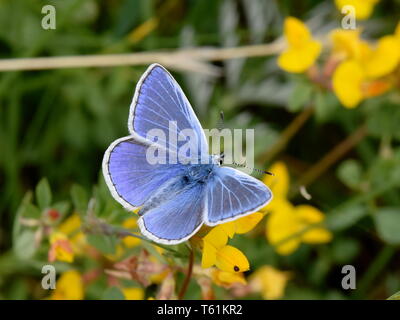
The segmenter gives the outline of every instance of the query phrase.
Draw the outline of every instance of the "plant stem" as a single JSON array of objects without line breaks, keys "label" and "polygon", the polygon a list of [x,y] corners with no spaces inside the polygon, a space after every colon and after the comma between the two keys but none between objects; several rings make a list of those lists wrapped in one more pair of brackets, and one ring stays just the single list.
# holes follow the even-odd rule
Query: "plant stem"
[{"label": "plant stem", "polygon": [[296,187],[293,189],[296,193],[299,186],[306,186],[310,184],[317,178],[321,175],[355,146],[367,135],[367,130],[366,125],[362,125],[355,131],[349,136],[330,151],[318,162],[309,169],[299,180]]},{"label": "plant stem", "polygon": [[[145,65],[158,61],[170,67],[179,67],[184,70],[188,69],[183,65],[188,62],[222,61],[223,60],[274,55],[282,51],[284,45],[283,41],[279,40],[267,44],[255,45],[227,48],[206,48],[180,49],[172,51],[163,50],[157,51],[128,53],[124,54],[91,55],[24,58],[0,59],[0,72],[8,71],[27,70],[39,70],[69,68],[104,67],[122,66]],[[200,72],[202,70],[196,69]]]},{"label": "plant stem", "polygon": [[390,261],[396,251],[396,248],[392,246],[386,246],[381,249],[377,256],[364,274],[357,287],[357,297],[360,293],[365,294],[367,289],[379,274],[385,267]]},{"label": "plant stem", "polygon": [[259,158],[261,162],[268,162],[276,156],[280,152],[284,149],[287,144],[314,112],[314,107],[306,107],[301,113],[296,116],[293,120],[285,129],[282,133],[279,138],[273,146],[268,150],[265,153],[261,154]]},{"label": "plant stem", "polygon": [[194,259],[194,253],[192,248],[190,248],[189,261],[187,272],[182,286],[180,291],[178,295],[178,299],[181,300],[183,299],[189,285],[193,269]]}]

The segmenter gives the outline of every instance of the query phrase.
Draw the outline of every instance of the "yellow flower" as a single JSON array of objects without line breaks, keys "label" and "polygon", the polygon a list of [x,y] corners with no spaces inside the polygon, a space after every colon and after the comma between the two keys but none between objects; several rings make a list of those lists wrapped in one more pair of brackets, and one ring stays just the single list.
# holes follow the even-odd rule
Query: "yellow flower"
[{"label": "yellow flower", "polygon": [[264,184],[266,184],[271,190],[274,196],[270,203],[265,207],[260,210],[263,212],[273,212],[278,205],[278,208],[281,201],[285,202],[288,194],[289,188],[289,174],[285,164],[282,162],[275,162],[269,170],[274,174],[273,176],[269,175],[265,175],[263,179]]},{"label": "yellow flower", "polygon": [[[299,221],[299,225],[301,226],[301,231],[307,228],[311,225],[320,223],[324,221],[324,216],[322,212],[314,207],[307,205],[299,205],[295,207],[295,212],[298,217]],[[302,234],[301,238],[302,242],[307,243],[313,244],[318,243],[326,243],[332,240],[332,233],[323,227],[313,227],[308,230]]]},{"label": "yellow flower", "polygon": [[382,37],[383,38],[379,39],[377,45],[373,48],[367,47],[364,53],[362,58],[365,66],[366,77],[371,78],[378,78],[386,75],[394,71],[397,66],[398,66],[400,58],[400,44],[396,36],[392,35]]},{"label": "yellow flower", "polygon": [[219,286],[229,286],[233,284],[238,283],[245,285],[246,281],[243,275],[243,273],[236,273],[218,270],[219,269],[213,269],[211,273],[211,275],[213,282]]},{"label": "yellow flower", "polygon": [[295,207],[288,202],[286,202],[280,209],[270,215],[266,227],[266,234],[267,238],[272,245],[274,245],[277,252],[282,255],[288,255],[294,252],[302,242],[312,244],[316,244],[329,242],[332,238],[332,234],[322,226],[314,226],[324,221],[324,215],[319,210],[309,205],[300,205]]},{"label": "yellow flower", "polygon": [[78,213],[74,213],[66,219],[58,228],[58,230],[62,233],[67,234],[65,235],[70,235],[76,232],[80,229],[81,225],[81,222],[80,217]]},{"label": "yellow flower", "polygon": [[361,31],[360,29],[355,30],[351,30],[335,29],[330,33],[330,37],[332,41],[333,46],[332,50],[334,55],[340,60],[349,59],[358,59],[361,57],[364,46],[366,43],[360,39],[360,35]]},{"label": "yellow flower", "polygon": [[55,300],[82,300],[84,296],[83,283],[80,273],[74,270],[70,270],[63,273],[58,280],[56,284],[56,288],[50,297],[50,299]]},{"label": "yellow flower", "polygon": [[74,254],[73,252],[72,245],[66,236],[62,233],[58,232],[55,232],[51,234],[50,239],[50,243],[51,245],[48,254],[48,259],[51,263],[57,260],[66,262],[70,263],[73,262],[74,258]]},{"label": "yellow flower", "polygon": [[242,234],[246,233],[250,231],[261,221],[264,216],[264,214],[260,212],[256,212],[238,219],[237,220],[225,223],[218,226],[217,227],[221,228],[225,231],[229,238],[233,238],[234,234]]},{"label": "yellow flower", "polygon": [[335,3],[338,9],[341,11],[344,6],[349,5],[354,7],[356,18],[362,20],[369,18],[373,11],[375,4],[380,1],[378,0],[335,0]]},{"label": "yellow flower", "polygon": [[360,39],[358,30],[336,30],[332,32],[331,36],[333,43],[333,50],[335,56],[340,62],[334,72],[332,79],[332,84],[333,90],[340,101],[346,108],[354,108],[366,98],[376,96],[382,94],[390,89],[393,85],[389,75],[394,72],[399,65],[400,59],[400,30],[398,26],[394,35],[385,36],[378,40],[376,44],[372,46],[368,43]]},{"label": "yellow flower", "polygon": [[78,213],[74,213],[70,216],[57,228],[58,232],[65,234],[69,239],[72,245],[74,253],[78,255],[83,253],[83,249],[86,244],[86,239],[84,234],[81,230],[81,221],[80,217]]},{"label": "yellow flower", "polygon": [[203,249],[202,260],[202,268],[208,268],[215,265],[221,270],[228,272],[240,272],[249,270],[249,263],[245,255],[238,249],[227,244],[229,238],[233,238],[234,234],[243,234],[252,230],[263,218],[264,214],[260,212],[256,212],[251,214],[230,222],[218,225],[211,230],[202,240]]},{"label": "yellow flower", "polygon": [[282,52],[278,58],[278,64],[284,71],[295,73],[300,73],[304,72],[311,67],[319,56],[321,51],[321,44],[317,41],[313,39],[306,25],[299,20],[293,17],[289,17],[285,19],[284,26],[284,34],[288,44],[288,47]]},{"label": "yellow flower", "polygon": [[263,298],[267,300],[277,299],[281,298],[284,294],[285,288],[290,276],[290,272],[283,272],[276,269],[270,266],[263,266],[252,274],[249,279],[250,285],[253,291],[260,292]]},{"label": "yellow flower", "polygon": [[142,288],[134,287],[130,287],[132,288],[123,288],[122,291],[124,295],[126,300],[143,300],[144,298],[144,292]]},{"label": "yellow flower", "polygon": [[332,81],[333,89],[338,98],[345,107],[350,108],[354,108],[363,100],[364,96],[362,90],[362,85],[365,79],[365,73],[359,63],[354,60],[350,60],[342,63],[337,67],[333,75]]},{"label": "yellow flower", "polygon": [[274,194],[274,198],[266,209],[271,211],[266,226],[266,236],[269,242],[276,247],[277,252],[283,255],[287,255],[295,251],[299,246],[301,242],[310,243],[323,243],[331,240],[331,233],[323,227],[313,227],[307,230],[311,225],[322,223],[324,218],[324,214],[317,209],[309,205],[305,205],[293,206],[287,198],[290,182],[289,174],[285,164],[282,162],[277,162],[268,170],[274,173],[274,176],[265,176],[263,180],[270,187]]},{"label": "yellow flower", "polygon": [[[124,237],[122,241],[124,243],[126,247],[131,248],[136,246],[140,244],[140,239],[135,237],[129,236],[125,237]],[[127,219],[123,222],[122,226],[127,229],[134,229],[138,227],[137,224],[137,217],[135,216]]]},{"label": "yellow flower", "polygon": [[241,272],[249,270],[249,263],[245,255],[241,251],[234,247],[227,245],[228,239],[228,235],[221,226],[217,226],[210,231],[203,239],[203,240],[202,268],[208,268],[215,265],[220,269],[224,271],[231,272]]}]

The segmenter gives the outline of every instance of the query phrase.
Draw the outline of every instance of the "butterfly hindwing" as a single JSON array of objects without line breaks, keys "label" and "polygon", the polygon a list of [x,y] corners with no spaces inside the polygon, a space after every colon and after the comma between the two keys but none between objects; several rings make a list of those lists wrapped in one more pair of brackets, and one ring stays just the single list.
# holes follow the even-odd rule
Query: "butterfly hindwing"
[{"label": "butterfly hindwing", "polygon": [[147,161],[146,152],[148,145],[138,141],[131,136],[129,136],[114,141],[107,150],[103,159],[103,173],[108,186],[116,200],[120,202],[125,208],[132,210],[144,204],[147,199],[162,185],[170,179],[184,171],[184,166],[180,164],[151,164]]},{"label": "butterfly hindwing", "polygon": [[206,194],[207,204],[207,214],[205,217],[205,223],[210,226],[213,226],[223,222],[227,222],[256,211],[265,206],[272,198],[272,194],[268,187],[258,180],[233,168],[225,167],[217,167],[213,176],[207,184]]},{"label": "butterfly hindwing", "polygon": [[176,244],[185,241],[198,231],[203,223],[203,218],[206,214],[205,200],[203,196],[204,184],[195,184],[185,188],[180,192],[175,194],[169,199],[161,203],[157,206],[147,211],[139,219],[138,224],[142,233],[151,239],[157,242],[167,244]]}]

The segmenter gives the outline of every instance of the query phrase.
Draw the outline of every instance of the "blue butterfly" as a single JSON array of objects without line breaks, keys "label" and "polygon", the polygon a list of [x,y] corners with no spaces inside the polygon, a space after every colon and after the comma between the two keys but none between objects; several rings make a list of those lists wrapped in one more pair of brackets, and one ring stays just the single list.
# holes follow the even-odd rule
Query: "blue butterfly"
[{"label": "blue butterfly", "polygon": [[[222,167],[217,157],[208,155],[207,141],[203,130],[191,106],[179,85],[165,68],[158,64],[152,64],[142,76],[137,86],[130,108],[128,124],[130,135],[116,140],[106,150],[103,160],[103,175],[113,197],[128,210],[140,209],[138,222],[141,232],[151,240],[164,244],[177,244],[185,241],[194,235],[203,224],[213,226],[239,218],[252,213],[265,206],[272,198],[272,193],[262,182],[238,170],[228,167]],[[146,135],[152,129],[168,130],[171,120],[175,122],[175,129],[177,136],[185,129],[191,129],[200,143],[195,145],[201,155],[207,155],[210,161],[206,163],[183,162],[159,164],[150,164],[146,156],[147,149],[158,143],[149,139]],[[186,142],[178,140],[174,143],[163,141],[169,154],[174,154]]]}]

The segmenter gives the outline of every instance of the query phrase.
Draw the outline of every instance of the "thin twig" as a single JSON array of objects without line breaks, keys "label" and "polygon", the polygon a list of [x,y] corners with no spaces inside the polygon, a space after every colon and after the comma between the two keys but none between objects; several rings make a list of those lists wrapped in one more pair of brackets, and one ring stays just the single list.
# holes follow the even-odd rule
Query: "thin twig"
[{"label": "thin twig", "polygon": [[349,151],[359,143],[367,134],[367,130],[366,125],[362,125],[355,131],[349,136],[330,151],[318,162],[309,169],[299,180],[296,187],[293,189],[297,191],[299,186],[306,186],[312,183],[315,179],[319,177],[335,163],[339,160]]},{"label": "thin twig", "polygon": [[98,67],[105,67],[143,65],[158,62],[170,66],[183,69],[187,68],[183,65],[189,63],[197,67],[197,71],[201,72],[199,65],[204,67],[206,61],[219,61],[223,60],[241,58],[273,55],[282,51],[284,43],[280,40],[269,44],[245,46],[230,48],[204,48],[182,49],[171,51],[162,51],[140,52],[125,54],[93,55],[48,57],[26,58],[0,59],[0,72],[8,71],[27,70],[39,70],[69,68]]},{"label": "thin twig", "polygon": [[260,161],[264,163],[269,161],[273,159],[276,155],[284,149],[287,144],[314,112],[314,107],[306,107],[301,113],[296,116],[293,120],[285,129],[281,134],[279,138],[274,145],[259,157]]},{"label": "thin twig", "polygon": [[190,248],[189,261],[188,267],[184,281],[180,291],[178,295],[178,299],[181,300],[183,299],[189,285],[193,270],[194,258],[194,253],[192,248]]}]

